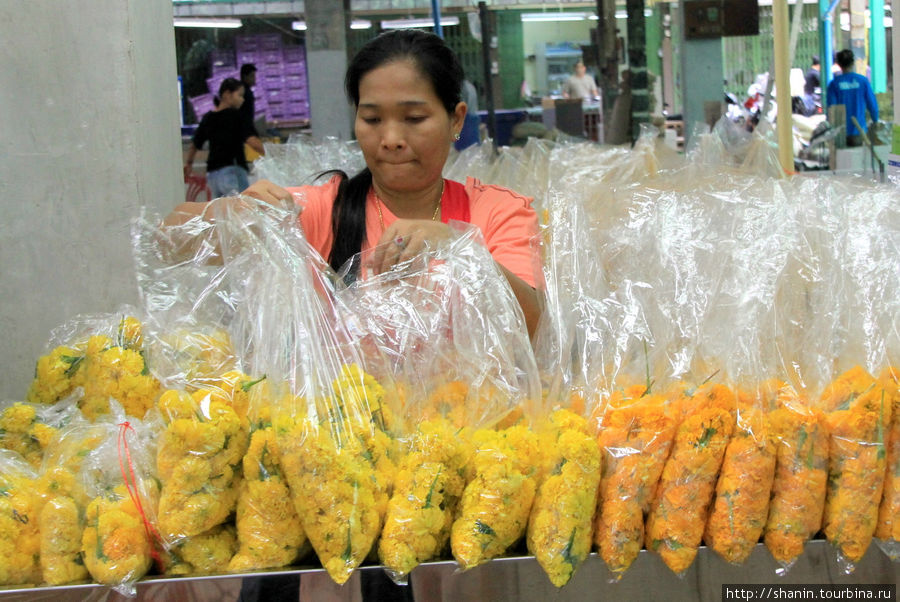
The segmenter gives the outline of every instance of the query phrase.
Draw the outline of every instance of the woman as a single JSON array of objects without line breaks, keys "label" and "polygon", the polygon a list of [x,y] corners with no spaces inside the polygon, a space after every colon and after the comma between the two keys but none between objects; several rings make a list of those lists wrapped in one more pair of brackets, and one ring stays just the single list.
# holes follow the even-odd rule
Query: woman
[{"label": "woman", "polygon": [[205,142],[209,140],[209,152],[207,160],[207,181],[214,198],[244,190],[249,184],[247,163],[245,158],[244,147],[245,142],[258,153],[264,154],[263,146],[252,127],[243,119],[239,110],[244,101],[244,85],[235,78],[227,78],[221,83],[218,96],[214,100],[216,108],[204,115],[196,131],[186,158],[184,168],[185,178],[191,174],[195,153],[202,148]]},{"label": "woman", "polygon": [[[535,285],[540,275],[532,244],[538,231],[537,218],[530,199],[498,186],[485,185],[471,178],[464,185],[441,178],[451,143],[458,137],[468,108],[460,97],[464,74],[456,56],[437,35],[415,30],[394,30],[372,40],[351,60],[344,83],[356,110],[355,133],[368,167],[351,178],[340,172],[324,185],[284,189],[262,179],[243,193],[271,203],[295,200],[304,207],[299,219],[307,239],[336,270],[358,252],[373,248],[372,267],[378,274],[453,234],[447,223],[450,219],[472,223],[481,229],[489,251],[510,284],[523,311],[530,334],[535,331],[540,313]],[[174,213],[199,214],[201,209],[185,202]]]}]

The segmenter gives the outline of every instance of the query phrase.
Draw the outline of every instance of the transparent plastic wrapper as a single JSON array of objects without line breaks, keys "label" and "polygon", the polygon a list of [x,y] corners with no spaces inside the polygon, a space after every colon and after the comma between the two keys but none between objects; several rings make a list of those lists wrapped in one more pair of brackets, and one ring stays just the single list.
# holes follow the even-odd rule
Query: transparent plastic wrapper
[{"label": "transparent plastic wrapper", "polygon": [[81,394],[76,396],[78,406],[87,419],[92,420],[109,412],[109,398],[117,400],[129,415],[140,418],[152,407],[159,392],[159,382],[149,371],[143,348],[143,326],[135,308],[124,307],[114,314],[85,315],[77,317],[51,332],[50,352],[38,359],[34,378],[26,397],[28,401],[39,403],[55,403],[74,392],[77,386],[81,388]]},{"label": "transparent plastic wrapper", "polygon": [[237,539],[234,526],[230,524],[220,524],[203,533],[180,540],[170,547],[164,558],[165,570],[166,575],[207,575],[225,573],[229,568],[229,564],[237,550]]},{"label": "transparent plastic wrapper", "polygon": [[51,444],[61,429],[74,420],[80,419],[80,414],[72,402],[64,400],[51,406],[20,401],[0,403],[0,448],[18,452],[35,469],[39,469],[42,463],[44,450]]},{"label": "transparent plastic wrapper", "polygon": [[217,206],[216,225],[223,235],[221,240],[226,266],[243,276],[239,286],[244,301],[238,308],[232,330],[242,335],[244,360],[253,374],[264,374],[274,403],[272,417],[280,462],[303,530],[331,578],[343,584],[371,550],[379,534],[388,500],[394,467],[391,457],[392,440],[384,429],[388,401],[384,387],[365,371],[366,359],[347,334],[340,316],[335,311],[332,274],[296,225],[297,210],[286,211],[244,198]]},{"label": "transparent plastic wrapper", "polygon": [[38,516],[39,498],[35,490],[36,473],[26,461],[18,453],[0,448],[0,498],[0,584],[5,585],[37,584],[41,582],[41,571],[39,562],[40,544],[40,535],[38,529]]},{"label": "transparent plastic wrapper", "polygon": [[597,509],[597,498],[601,474],[601,453],[596,441],[589,432],[588,423],[583,417],[565,409],[558,409],[553,412],[546,424],[538,424],[538,444],[542,452],[542,465],[527,531],[527,545],[554,585],[560,587],[566,585],[582,562],[586,559],[591,550],[594,517]]},{"label": "transparent plastic wrapper", "polygon": [[682,417],[676,431],[670,456],[666,462],[647,518],[645,539],[647,548],[659,554],[670,569],[680,576],[691,566],[699,548],[723,457],[734,427],[735,393],[726,386],[719,384],[709,384],[693,389],[682,383],[674,387],[671,394]]},{"label": "transparent plastic wrapper", "polygon": [[[360,255],[347,270],[362,267],[358,277],[338,295],[352,315],[353,327],[364,349],[376,347],[387,362],[384,368],[398,384],[405,402],[401,414],[408,417],[398,449],[398,474],[379,546],[380,559],[393,579],[402,582],[415,565],[440,555],[453,531],[458,538],[451,545],[467,547],[466,538],[485,537],[485,532],[468,534],[451,526],[457,514],[478,514],[488,493],[484,487],[527,487],[532,475],[511,484],[490,484],[483,475],[476,477],[483,488],[467,493],[471,505],[455,510],[466,485],[466,464],[472,453],[470,439],[474,430],[492,432],[533,414],[538,395],[536,366],[522,312],[508,284],[491,257],[477,228],[452,222],[455,232],[451,239],[380,275],[369,274],[367,254]],[[516,507],[517,523],[524,529],[530,500],[527,507]],[[511,542],[497,543],[491,554],[502,553]],[[496,452],[509,455],[516,450],[505,448]]]},{"label": "transparent plastic wrapper", "polygon": [[169,544],[206,533],[223,522],[235,511],[241,475],[241,462],[248,447],[249,425],[247,419],[248,391],[259,382],[239,372],[225,374],[217,384],[210,383],[192,394],[179,390],[168,389],[160,398],[158,408],[165,424],[158,443],[157,469],[162,488],[159,501],[159,530]]},{"label": "transparent plastic wrapper", "polygon": [[879,377],[879,386],[885,390],[885,403],[891,402],[891,425],[886,437],[887,450],[886,461],[887,465],[882,498],[880,505],[875,535],[882,550],[894,561],[900,561],[900,371],[893,367],[886,367]]},{"label": "transparent plastic wrapper", "polygon": [[255,176],[260,179],[267,179],[282,187],[291,187],[309,183],[316,175],[328,170],[339,169],[351,175],[358,173],[365,167],[365,162],[357,141],[345,141],[335,137],[328,137],[318,140],[306,134],[292,134],[284,144],[266,144],[266,156],[256,159],[253,167]]},{"label": "transparent plastic wrapper", "polygon": [[676,419],[665,397],[651,392],[646,385],[633,385],[613,394],[605,405],[597,441],[603,453],[602,472],[599,500],[593,539],[604,562],[618,580],[637,558],[644,541],[644,519],[671,448],[676,426]]},{"label": "transparent plastic wrapper", "polygon": [[84,563],[96,583],[113,586],[123,594],[134,595],[136,590],[134,584],[147,573],[155,559],[161,559],[158,549],[159,537],[156,527],[156,512],[158,493],[153,467],[156,428],[137,420],[125,421],[120,408],[111,403],[112,415],[122,417],[115,434],[107,433],[102,442],[85,457],[81,469],[81,476],[89,502],[85,510],[82,538],[82,551]]},{"label": "transparent plastic wrapper", "polygon": [[271,398],[267,383],[263,382],[251,391],[251,426],[249,447],[243,458],[243,477],[236,507],[236,523],[239,548],[227,566],[230,571],[242,571],[281,567],[291,565],[304,555],[308,548],[307,540],[292,500],[281,459],[277,439],[271,416],[273,406],[277,406],[277,400]]},{"label": "transparent plastic wrapper", "polygon": [[828,485],[823,518],[823,530],[828,541],[836,547],[841,560],[847,563],[844,569],[849,572],[863,556],[872,540],[877,524],[886,467],[886,437],[891,413],[891,400],[884,387],[859,365],[837,377],[823,392],[821,401],[829,434],[829,456]]}]

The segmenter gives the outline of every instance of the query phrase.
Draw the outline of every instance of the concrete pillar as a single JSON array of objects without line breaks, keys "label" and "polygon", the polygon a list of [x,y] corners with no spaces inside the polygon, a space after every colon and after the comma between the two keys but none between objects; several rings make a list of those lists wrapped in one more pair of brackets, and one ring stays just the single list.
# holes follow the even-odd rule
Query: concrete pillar
[{"label": "concrete pillar", "polygon": [[334,136],[344,140],[352,139],[352,115],[343,86],[344,77],[347,65],[346,15],[333,0],[305,0],[305,14],[307,25],[306,45],[310,99],[310,127],[314,137]]},{"label": "concrete pillar", "polygon": [[679,13],[681,38],[680,71],[685,137],[687,143],[697,122],[707,123],[715,113],[716,103],[721,111],[724,95],[724,76],[722,42],[720,38],[708,39],[686,39],[685,34],[684,14],[691,4],[691,0],[679,0]]},{"label": "concrete pillar", "polygon": [[[856,72],[862,75],[866,75],[868,65],[867,48],[867,25],[865,15],[868,5],[868,0],[849,0],[850,28],[850,47],[853,51],[855,56],[855,68]],[[842,48],[836,48],[837,52]]]},{"label": "concrete pillar", "polygon": [[0,328],[0,395],[4,399],[22,399],[34,374],[35,359],[43,352],[51,329],[79,314],[114,311],[123,303],[138,303],[131,249],[130,222],[143,206],[161,214],[184,199],[172,3],[168,0],[94,0],[90,3],[49,0],[0,0],[0,158],[0,196],[8,210],[0,224]]}]

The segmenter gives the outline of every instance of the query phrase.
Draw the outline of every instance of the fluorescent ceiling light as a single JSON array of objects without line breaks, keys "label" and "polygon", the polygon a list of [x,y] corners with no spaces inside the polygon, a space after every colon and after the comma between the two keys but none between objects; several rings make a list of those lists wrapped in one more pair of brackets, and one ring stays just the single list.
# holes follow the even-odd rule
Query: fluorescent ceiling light
[{"label": "fluorescent ceiling light", "polygon": [[[381,21],[381,27],[384,29],[404,29],[409,28],[434,27],[434,18],[410,18],[412,19],[390,20]],[[459,25],[459,18],[455,16],[441,16],[440,23],[442,27]]]},{"label": "fluorescent ceiling light", "polygon": [[521,15],[521,22],[542,22],[565,21],[580,21],[585,19],[587,15],[583,12],[545,12],[541,13],[525,13]]},{"label": "fluorescent ceiling light", "polygon": [[243,22],[239,19],[217,18],[174,18],[174,27],[195,27],[218,28],[240,28]]},{"label": "fluorescent ceiling light", "polygon": [[[624,10],[618,10],[615,14],[615,19],[627,19],[627,12]],[[653,13],[652,9],[644,9],[644,17],[647,18],[652,17]],[[596,20],[596,15],[594,15],[590,18]]]},{"label": "fluorescent ceiling light", "polygon": [[[350,23],[350,28],[355,30],[360,29],[368,29],[372,27],[371,21],[365,20],[359,20],[355,19]],[[292,21],[292,29],[298,31],[307,31],[307,25],[305,21],[301,20],[299,21]]]}]

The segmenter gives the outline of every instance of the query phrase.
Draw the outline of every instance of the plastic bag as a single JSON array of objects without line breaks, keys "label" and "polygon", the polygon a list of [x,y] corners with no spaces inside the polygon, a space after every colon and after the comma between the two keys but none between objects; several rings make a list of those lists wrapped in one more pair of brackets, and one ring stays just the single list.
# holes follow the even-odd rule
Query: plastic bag
[{"label": "plastic bag", "polygon": [[710,384],[694,389],[682,384],[672,388],[677,410],[682,417],[676,431],[671,453],[666,463],[646,521],[646,547],[658,553],[675,574],[683,574],[690,566],[697,553],[706,523],[709,504],[713,495],[724,454],[734,427],[735,394],[722,384]]},{"label": "plastic bag", "polygon": [[36,584],[41,582],[41,573],[39,561],[40,541],[38,514],[39,499],[35,491],[34,485],[37,475],[27,462],[16,452],[0,449],[0,489],[3,493],[0,497],[0,585]]},{"label": "plastic bag", "polygon": [[17,452],[36,469],[40,468],[44,451],[58,434],[59,430],[80,415],[72,403],[65,400],[52,406],[22,402],[8,402],[0,405],[0,448],[8,449]]},{"label": "plastic bag", "polygon": [[261,179],[267,179],[282,187],[298,186],[309,182],[318,174],[328,170],[340,169],[349,174],[355,174],[365,167],[363,155],[356,141],[345,141],[335,137],[326,137],[318,141],[307,134],[292,134],[284,144],[266,144],[266,156],[257,159],[254,163],[254,175]]},{"label": "plastic bag", "polygon": [[528,523],[527,536],[528,549],[536,558],[556,588],[564,586],[591,551],[593,523],[597,507],[597,495],[600,484],[601,453],[596,441],[589,433],[588,424],[583,417],[565,409],[558,409],[551,414],[547,425],[539,428],[539,444],[543,456],[539,483]]},{"label": "plastic bag", "polygon": [[237,540],[234,526],[230,524],[220,524],[203,533],[182,539],[171,546],[164,561],[166,575],[206,575],[223,573],[227,571],[231,560],[237,550]]},{"label": "plastic bag", "polygon": [[82,394],[77,397],[78,407],[89,421],[109,412],[109,399],[113,398],[121,404],[128,415],[140,418],[152,407],[159,393],[159,382],[150,372],[144,355],[142,324],[133,308],[124,307],[115,314],[79,316],[51,332],[51,346],[55,346],[49,353],[38,359],[35,378],[27,395],[28,402],[54,403],[73,392],[77,386],[82,388]]},{"label": "plastic bag", "polygon": [[227,267],[243,277],[239,286],[245,302],[238,306],[233,331],[243,337],[244,359],[254,374],[265,374],[275,405],[272,418],[280,460],[303,529],[330,576],[338,583],[344,583],[369,553],[380,532],[394,470],[390,456],[391,440],[382,428],[383,405],[387,405],[383,386],[364,371],[363,356],[347,335],[340,317],[336,313],[328,267],[306,241],[296,223],[297,213],[266,206],[255,207],[252,199],[242,199],[239,203],[221,204],[215,222],[223,234],[222,247]]},{"label": "plastic bag", "polygon": [[896,368],[888,367],[879,375],[879,386],[886,391],[885,402],[891,401],[891,427],[885,437],[887,449],[885,477],[883,495],[880,505],[875,535],[879,540],[879,546],[894,561],[900,560],[900,373]]}]

